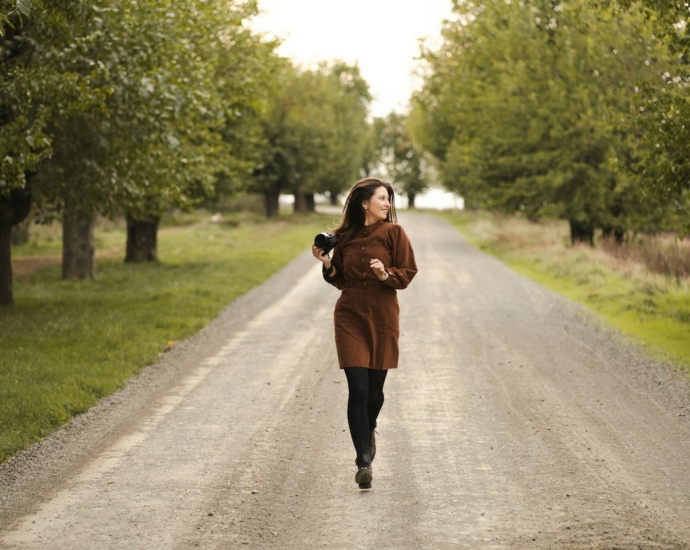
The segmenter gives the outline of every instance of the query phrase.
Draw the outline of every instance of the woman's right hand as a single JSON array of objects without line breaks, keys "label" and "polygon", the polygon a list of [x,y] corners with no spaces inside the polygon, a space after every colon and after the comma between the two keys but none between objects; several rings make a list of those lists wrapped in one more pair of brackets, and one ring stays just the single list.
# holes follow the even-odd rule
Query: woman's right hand
[{"label": "woman's right hand", "polygon": [[323,249],[316,247],[316,245],[312,245],[312,252],[313,256],[323,263],[325,268],[329,269],[331,265],[331,261],[328,255],[324,253]]}]

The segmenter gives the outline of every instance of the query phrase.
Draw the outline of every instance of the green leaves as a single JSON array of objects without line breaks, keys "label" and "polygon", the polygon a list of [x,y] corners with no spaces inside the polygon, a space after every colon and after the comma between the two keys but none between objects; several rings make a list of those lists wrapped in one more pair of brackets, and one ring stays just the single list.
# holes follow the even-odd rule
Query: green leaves
[{"label": "green leaves", "polygon": [[[85,0],[57,0],[32,6],[30,24],[15,30],[1,42],[3,63],[7,70],[0,77],[0,102],[8,115],[1,120],[0,159],[10,159],[0,164],[0,189],[23,185],[24,172],[36,171],[37,197],[59,208],[67,193],[79,198],[85,210],[109,213],[126,211],[154,216],[171,205],[188,206],[212,193],[217,180],[232,181],[229,190],[236,190],[259,159],[255,149],[260,143],[259,117],[267,107],[263,90],[270,76],[264,68],[274,46],[251,33],[244,21],[256,12],[256,4],[239,0],[187,3],[168,0],[104,0],[95,7]],[[22,10],[31,8],[31,2],[24,0]]]},{"label": "green leaves", "polygon": [[367,130],[368,88],[357,67],[337,62],[309,71],[299,71],[273,53],[277,44],[252,33],[245,20],[257,13],[256,2],[237,0],[178,2],[171,0],[101,0],[96,6],[87,0],[21,1],[17,4],[2,0],[7,34],[0,43],[3,71],[0,75],[0,105],[4,115],[0,121],[0,192],[25,185],[25,173],[35,172],[33,196],[59,210],[68,195],[79,201],[82,210],[107,214],[127,212],[138,217],[155,216],[171,206],[188,207],[203,199],[246,189],[253,173],[260,187],[277,185],[293,192],[340,191],[359,176]]},{"label": "green leaves", "polygon": [[[90,81],[98,72],[98,68],[91,68],[91,75],[82,75],[75,68],[75,64],[84,64],[79,45],[89,39],[84,22],[81,2],[53,2],[50,7],[36,3],[25,26],[17,24],[10,28],[0,43],[0,56],[3,61],[3,71],[0,75],[0,104],[3,110],[0,144],[0,158],[12,159],[13,163],[5,162],[0,166],[0,193],[25,185],[25,173],[36,171],[39,163],[51,156],[54,139],[51,127],[55,118],[64,113],[101,108],[105,93]],[[14,20],[19,21],[20,15],[15,13]]]},{"label": "green leaves", "polygon": [[399,185],[413,203],[415,194],[420,193],[426,189],[427,183],[425,176],[425,164],[422,150],[414,144],[408,128],[408,116],[392,112],[386,117],[375,121],[374,125],[378,127],[378,137],[382,160],[393,183]]},{"label": "green leaves", "polygon": [[271,107],[264,124],[265,147],[262,167],[255,175],[256,186],[263,191],[271,189],[295,193],[327,192],[336,195],[358,178],[368,136],[367,109],[370,98],[367,84],[361,77],[358,67],[339,62],[324,64],[313,70],[300,70],[285,64],[277,75],[276,87],[270,101]]},{"label": "green leaves", "polygon": [[0,0],[0,39],[4,38],[8,32],[21,30],[30,14],[33,4],[33,0]]},{"label": "green leaves", "polygon": [[17,10],[23,15],[27,17],[29,16],[31,11],[32,5],[32,0],[17,0],[16,5]]},{"label": "green leaves", "polygon": [[627,122],[635,137],[631,141],[635,155],[630,164],[649,197],[669,204],[671,208],[670,217],[681,218],[686,233],[690,232],[690,171],[687,160],[688,144],[690,137],[690,91],[690,29],[687,24],[690,19],[690,7],[687,2],[677,2],[673,0],[624,0],[609,2],[617,9],[634,9],[641,6],[655,33],[668,51],[671,62],[657,72],[655,78],[639,84],[638,109],[631,112]]},{"label": "green leaves", "polygon": [[643,107],[636,89],[656,81],[669,65],[660,41],[654,37],[653,24],[638,12],[598,11],[580,3],[531,0],[507,3],[502,0],[488,0],[478,4],[465,3],[455,9],[465,23],[448,23],[444,31],[444,44],[438,52],[426,51],[424,57],[429,69],[424,87],[416,96],[412,115],[415,138],[439,160],[440,172],[446,186],[463,194],[468,205],[525,213],[531,220],[544,216],[564,217],[592,232],[596,228],[619,231],[645,226],[653,211],[632,179],[638,176],[633,159],[641,131],[631,115]]}]

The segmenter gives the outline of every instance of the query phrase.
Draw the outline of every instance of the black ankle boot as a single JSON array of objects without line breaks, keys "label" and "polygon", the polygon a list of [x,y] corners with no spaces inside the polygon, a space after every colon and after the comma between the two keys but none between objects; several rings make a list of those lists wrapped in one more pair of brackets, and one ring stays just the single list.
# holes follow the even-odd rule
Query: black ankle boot
[{"label": "black ankle boot", "polygon": [[371,461],[368,453],[358,454],[356,459],[356,463],[358,470],[355,477],[355,480],[358,484],[360,489],[366,489],[371,488],[371,483],[373,476]]},{"label": "black ankle boot", "polygon": [[372,428],[369,433],[369,456],[372,463],[374,459],[376,454],[376,440],[375,433],[376,435],[375,429]]}]

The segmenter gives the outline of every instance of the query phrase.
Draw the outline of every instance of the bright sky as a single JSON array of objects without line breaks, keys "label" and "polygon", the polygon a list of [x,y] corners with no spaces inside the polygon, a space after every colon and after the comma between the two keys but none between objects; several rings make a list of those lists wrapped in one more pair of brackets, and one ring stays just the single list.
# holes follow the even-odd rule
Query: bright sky
[{"label": "bright sky", "polygon": [[432,45],[439,44],[442,21],[451,16],[451,0],[259,0],[259,7],[262,13],[251,25],[256,29],[284,39],[278,53],[306,66],[325,60],[340,59],[350,63],[357,62],[364,78],[368,81],[373,97],[372,116],[384,116],[392,110],[404,111],[417,81],[412,75],[416,65],[414,58],[419,54],[418,38],[426,37]]}]

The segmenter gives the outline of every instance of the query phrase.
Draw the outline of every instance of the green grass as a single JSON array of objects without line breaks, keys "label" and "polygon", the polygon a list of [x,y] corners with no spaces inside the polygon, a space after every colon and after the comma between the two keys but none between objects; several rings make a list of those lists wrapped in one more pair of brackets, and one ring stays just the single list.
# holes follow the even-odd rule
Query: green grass
[{"label": "green grass", "polygon": [[[159,234],[159,263],[124,265],[121,257],[98,261],[98,278],[92,281],[61,281],[59,266],[46,267],[15,282],[15,305],[0,310],[0,462],[40,439],[118,388],[145,366],[153,363],[175,342],[194,334],[210,322],[226,304],[260,284],[308,247],[314,235],[332,223],[332,216],[288,216],[271,222],[245,220],[241,225],[193,220],[191,225],[169,223]],[[124,246],[124,228],[115,226],[96,234],[101,247]],[[38,239],[36,249],[53,251]]]},{"label": "green grass", "polygon": [[583,246],[573,247],[568,245],[567,226],[560,222],[546,222],[542,224],[532,224],[524,220],[494,216],[487,213],[463,213],[445,212],[438,215],[449,221],[477,247],[497,257],[516,271],[528,277],[574,301],[584,304],[599,315],[604,321],[630,337],[647,353],[658,359],[666,360],[690,372],[690,302],[689,281],[681,280],[650,273],[641,266],[615,260],[602,251]]}]

